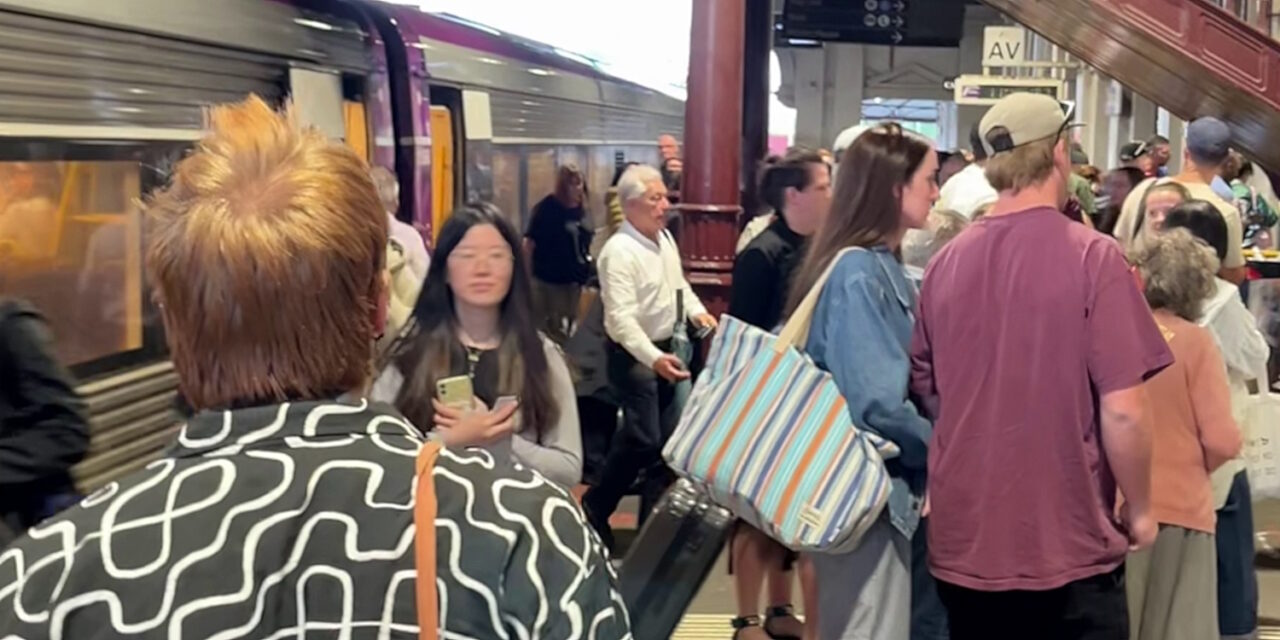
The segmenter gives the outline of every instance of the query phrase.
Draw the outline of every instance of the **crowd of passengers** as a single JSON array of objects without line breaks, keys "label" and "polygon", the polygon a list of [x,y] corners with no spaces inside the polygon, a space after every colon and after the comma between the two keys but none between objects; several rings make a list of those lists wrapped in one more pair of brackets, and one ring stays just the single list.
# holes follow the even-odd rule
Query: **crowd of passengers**
[{"label": "crowd of passengers", "polygon": [[[627,493],[640,492],[642,521],[673,479],[660,454],[685,405],[698,364],[696,342],[718,326],[685,277],[668,210],[681,170],[675,139],[660,139],[663,166],[622,165],[607,196],[608,224],[592,232],[582,171],[561,167],[554,192],[537,204],[523,233],[493,204],[459,206],[440,229],[430,257],[418,232],[398,219],[395,177],[254,98],[212,110],[211,130],[149,201],[146,266],[179,382],[185,420],[163,458],[80,499],[69,471],[89,448],[84,406],[55,358],[38,312],[13,300],[0,304],[0,509],[8,545],[0,556],[0,635],[12,637],[413,637],[427,618],[448,638],[627,638],[631,624],[609,558],[617,551],[609,520]],[[1231,157],[1227,126],[1209,117],[1189,124],[1182,174],[1132,187],[1109,236],[1094,230],[1076,189],[1070,115],[1048,97],[1016,93],[993,106],[972,132],[973,163],[953,163],[924,138],[892,123],[851,129],[837,140],[834,154],[798,148],[765,163],[758,192],[770,211],[747,224],[734,270],[728,314],[765,330],[776,330],[842,250],[818,301],[805,352],[834,379],[856,424],[895,443],[901,454],[885,462],[893,487],[883,512],[852,553],[800,556],[760,532],[739,524],[728,546],[739,612],[726,634],[738,639],[1190,639],[1251,637],[1257,626],[1250,497],[1238,422],[1251,385],[1266,384],[1267,345],[1239,295],[1245,238],[1240,209],[1209,186]],[[416,547],[414,521],[420,468],[434,484],[434,555]],[[426,442],[444,445],[432,467],[418,467]],[[793,570],[799,574],[804,619],[793,606]],[[419,575],[437,584],[435,600],[423,599]]]}]

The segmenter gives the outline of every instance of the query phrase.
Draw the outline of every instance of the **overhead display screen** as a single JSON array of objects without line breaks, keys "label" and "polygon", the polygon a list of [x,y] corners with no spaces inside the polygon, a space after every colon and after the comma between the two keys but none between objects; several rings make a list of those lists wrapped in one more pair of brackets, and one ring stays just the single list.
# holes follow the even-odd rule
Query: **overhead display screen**
[{"label": "overhead display screen", "polygon": [[906,46],[957,47],[963,34],[964,3],[957,0],[786,0],[778,36],[784,39]]}]

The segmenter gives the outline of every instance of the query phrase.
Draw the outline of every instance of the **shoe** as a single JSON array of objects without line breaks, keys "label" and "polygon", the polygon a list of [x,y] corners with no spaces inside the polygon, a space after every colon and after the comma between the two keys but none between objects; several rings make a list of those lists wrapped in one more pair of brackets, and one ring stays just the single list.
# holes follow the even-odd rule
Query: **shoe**
[{"label": "shoe", "polygon": [[774,640],[803,640],[798,636],[787,634],[776,633],[771,629],[772,623],[782,618],[790,618],[798,620],[795,616],[793,605],[782,605],[768,608],[763,626],[763,628],[770,636]]},{"label": "shoe", "polygon": [[747,629],[752,628],[761,628],[761,618],[757,615],[751,615],[734,618],[731,623],[734,629],[733,640],[737,640],[742,633]]}]

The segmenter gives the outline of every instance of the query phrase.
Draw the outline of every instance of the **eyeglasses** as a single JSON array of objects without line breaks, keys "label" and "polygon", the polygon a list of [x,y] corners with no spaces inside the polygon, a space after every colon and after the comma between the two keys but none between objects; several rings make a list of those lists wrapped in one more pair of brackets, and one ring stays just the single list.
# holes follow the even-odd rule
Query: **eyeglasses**
[{"label": "eyeglasses", "polygon": [[514,261],[514,256],[510,251],[504,250],[486,251],[488,252],[462,250],[451,253],[448,258],[449,262],[470,268],[477,266],[482,262],[489,265],[508,266]]}]

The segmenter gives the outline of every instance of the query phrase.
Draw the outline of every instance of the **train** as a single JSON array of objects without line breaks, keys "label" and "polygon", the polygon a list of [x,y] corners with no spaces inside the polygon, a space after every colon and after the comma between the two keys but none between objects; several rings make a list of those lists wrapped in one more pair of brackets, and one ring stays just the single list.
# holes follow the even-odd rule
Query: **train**
[{"label": "train", "polygon": [[52,327],[60,357],[77,379],[89,409],[92,434],[90,454],[74,471],[81,489],[89,492],[153,461],[174,437],[179,421],[175,408],[177,381],[143,272],[143,243],[148,229],[139,203],[165,182],[174,164],[199,140],[211,104],[232,102],[254,93],[275,104],[291,103],[298,119],[347,144],[370,163],[391,169],[401,184],[398,217],[413,224],[429,243],[457,202],[491,200],[519,226],[532,205],[552,190],[558,165],[572,162],[585,171],[592,219],[603,224],[604,197],[616,167],[625,161],[658,162],[657,136],[682,137],[684,102],[652,89],[605,74],[589,62],[549,46],[457,18],[369,0],[113,0],[0,0],[0,295],[27,299],[43,312]]}]

